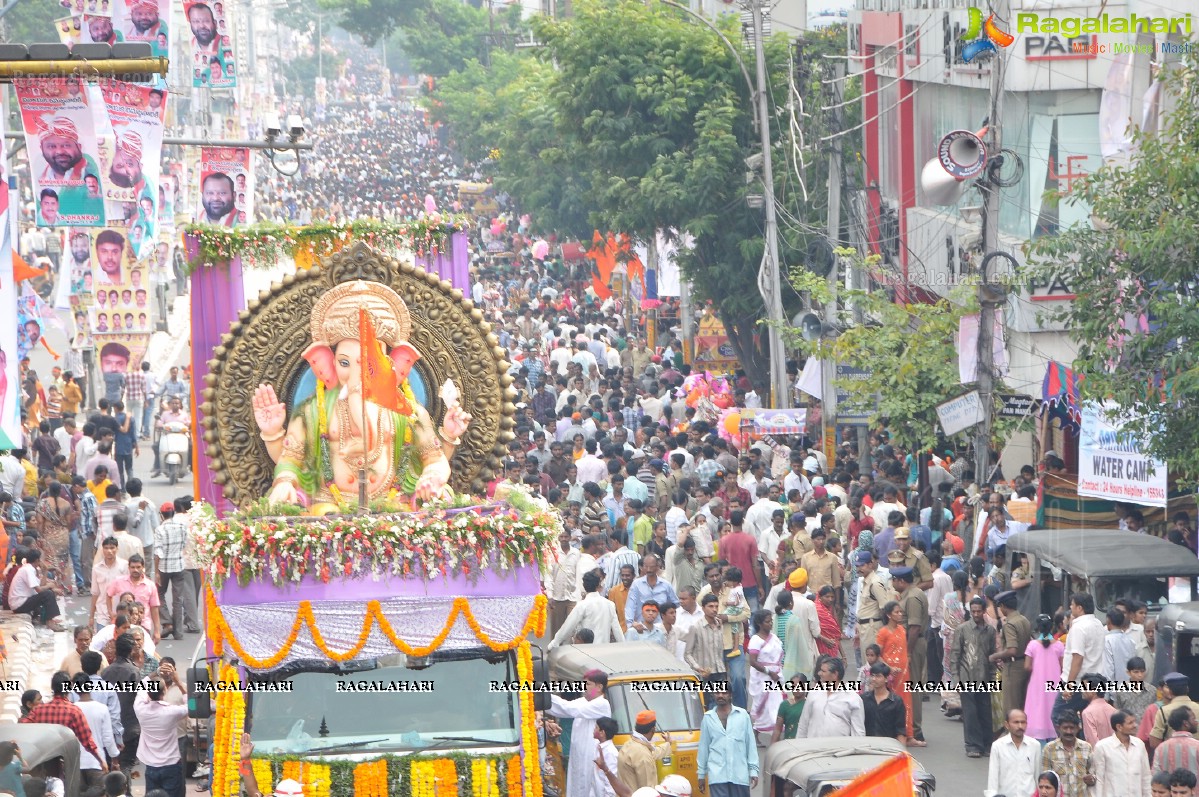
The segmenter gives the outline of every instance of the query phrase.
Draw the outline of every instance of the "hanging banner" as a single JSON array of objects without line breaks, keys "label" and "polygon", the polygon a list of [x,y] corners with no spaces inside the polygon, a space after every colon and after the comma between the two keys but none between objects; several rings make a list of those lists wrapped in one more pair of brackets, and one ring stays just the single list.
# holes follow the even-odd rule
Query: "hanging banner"
[{"label": "hanging banner", "polygon": [[[68,246],[62,256],[62,274],[67,275],[69,306],[73,309],[87,311],[94,303],[92,260],[93,245],[91,232],[86,230],[74,230],[68,237]],[[61,306],[58,301],[55,306]]]},{"label": "hanging banner", "polygon": [[226,17],[225,4],[219,0],[212,2],[189,2],[185,1],[184,5],[192,38],[191,49],[193,56],[193,87],[230,88],[236,86],[236,67],[232,37],[232,29]]},{"label": "hanging banner", "polygon": [[[80,41],[87,43],[102,43],[111,45],[122,41],[122,36],[114,27],[111,15],[89,13],[83,14]],[[107,0],[103,4],[107,6]]]},{"label": "hanging banner", "polygon": [[[20,392],[19,371],[19,358],[17,354],[17,325],[11,322],[6,324],[0,324],[0,446],[23,445],[20,417],[19,396]],[[17,289],[13,278],[14,228],[9,212],[10,208],[7,167],[8,162],[5,141],[3,133],[6,126],[4,116],[0,114],[0,171],[3,175],[3,185],[0,191],[0,317],[15,319],[17,314]]]},{"label": "hanging banner", "polygon": [[123,220],[129,245],[133,248],[134,259],[140,260],[149,256],[156,241],[159,227],[158,214],[161,157],[166,95],[164,90],[117,81],[107,81],[101,84],[101,91],[114,138],[108,162],[104,163],[107,179],[105,184],[106,214],[109,221]]},{"label": "hanging banner", "polygon": [[254,184],[250,149],[243,148],[206,147],[201,149],[199,195],[196,216],[197,223],[228,227],[249,225],[253,222],[253,207]]},{"label": "hanging banner", "polygon": [[1104,406],[1088,401],[1081,407],[1081,426],[1079,442],[1079,463],[1078,492],[1080,496],[1101,498],[1150,506],[1167,507],[1167,467],[1165,462],[1142,455],[1143,443],[1122,430],[1122,423],[1110,420]]},{"label": "hanging banner", "polygon": [[38,224],[44,226],[101,226],[104,222],[103,186],[91,108],[79,78],[40,78],[14,81],[27,146],[30,157]]},{"label": "hanging banner", "polygon": [[115,4],[113,19],[114,27],[126,42],[147,42],[151,44],[153,56],[169,56],[168,28],[165,20],[169,18],[170,10],[169,0],[112,0]]},{"label": "hanging banner", "polygon": [[150,314],[148,265],[134,261],[130,245],[123,229],[110,227],[96,233],[92,257],[93,269],[94,303],[90,309],[90,325],[94,336],[119,333],[147,333],[151,330]]},{"label": "hanging banner", "polygon": [[56,29],[61,43],[72,46],[80,41],[82,34],[82,17],[78,15],[56,18],[55,23]]},{"label": "hanging banner", "polygon": [[176,196],[178,188],[178,179],[173,173],[161,174],[158,195],[158,221],[160,233],[169,233],[175,231]]}]

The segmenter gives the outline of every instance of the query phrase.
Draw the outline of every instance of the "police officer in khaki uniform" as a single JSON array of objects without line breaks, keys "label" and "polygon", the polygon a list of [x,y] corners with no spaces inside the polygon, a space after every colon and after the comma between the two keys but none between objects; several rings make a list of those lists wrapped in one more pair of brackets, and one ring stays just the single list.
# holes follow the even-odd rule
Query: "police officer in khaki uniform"
[{"label": "police officer in khaki uniform", "polygon": [[916,587],[923,590],[931,589],[933,582],[931,565],[924,553],[912,547],[909,528],[900,527],[895,530],[894,537],[898,551],[903,553],[903,559],[900,566],[913,568]]},{"label": "police officer in khaki uniform", "polygon": [[994,599],[1002,618],[998,651],[990,657],[992,662],[1002,666],[1002,694],[1005,714],[1012,709],[1023,707],[1030,676],[1024,669],[1025,650],[1032,637],[1031,622],[1017,610],[1018,599],[1016,590],[1010,590],[999,593]]},{"label": "police officer in khaki uniform", "polygon": [[854,563],[858,574],[862,579],[859,591],[859,603],[857,619],[859,647],[864,662],[866,649],[875,642],[876,636],[883,624],[883,608],[887,602],[894,599],[894,594],[883,582],[877,572],[878,564],[870,550],[859,549],[854,556]]}]

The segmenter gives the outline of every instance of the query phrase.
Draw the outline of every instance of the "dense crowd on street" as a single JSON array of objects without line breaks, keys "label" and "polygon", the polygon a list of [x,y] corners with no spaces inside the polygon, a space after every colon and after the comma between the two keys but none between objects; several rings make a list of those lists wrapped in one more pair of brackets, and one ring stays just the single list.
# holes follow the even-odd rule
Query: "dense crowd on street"
[{"label": "dense crowd on street", "polygon": [[[104,396],[87,398],[71,372],[55,367],[45,382],[23,361],[21,369],[26,447],[0,452],[0,519],[8,533],[0,536],[0,551],[6,565],[0,601],[13,612],[29,614],[40,627],[72,633],[74,648],[51,679],[51,696],[32,689],[21,695],[21,722],[63,724],[79,738],[82,788],[85,795],[126,794],[137,764],[143,765],[148,793],[183,795],[182,749],[188,731],[186,686],[173,659],[158,652],[162,639],[200,633],[200,569],[188,523],[191,495],[156,505],[144,496],[145,481],[135,474],[134,457],[143,445],[158,446],[153,429],[175,419],[191,424],[183,408],[191,389],[177,367],[159,385],[147,368],[104,374]],[[20,749],[16,744],[0,742],[0,792],[22,793]],[[88,620],[70,629],[64,626],[64,596],[83,598]],[[54,792],[62,783],[25,778],[23,793]],[[150,692],[119,692],[102,686],[152,683],[157,699],[149,699]]]},{"label": "dense crowd on street", "polygon": [[[1145,604],[1126,600],[1098,619],[1093,594],[1072,594],[1067,612],[1025,618],[1017,597],[1035,578],[1024,561],[1007,562],[1007,538],[1035,525],[1039,479],[1066,466],[1056,454],[980,477],[966,451],[946,451],[921,479],[918,453],[894,446],[885,426],[870,430],[867,449],[843,442],[830,460],[821,440],[803,434],[767,438],[726,430],[710,404],[690,401],[680,330],[660,327],[651,342],[643,310],[594,296],[588,269],[533,257],[516,209],[499,198],[513,229],[496,235],[485,218],[474,228],[471,297],[493,323],[511,365],[518,412],[516,435],[488,496],[526,490],[560,510],[564,531],[545,555],[544,587],[549,603],[549,648],[626,641],[660,645],[707,685],[711,699],[701,724],[697,775],[714,797],[747,797],[760,772],[760,746],[791,738],[888,737],[915,749],[926,745],[923,682],[943,685],[929,705],[961,722],[963,756],[989,759],[988,794],[1012,797],[1181,797],[1192,794],[1199,769],[1199,710],[1183,674],[1153,672],[1155,629]],[[90,600],[88,623],[73,629],[75,649],[52,680],[54,696],[26,693],[23,722],[61,723],[79,736],[85,785],[94,793],[122,794],[140,762],[149,788],[182,795],[187,692],[174,662],[155,651],[162,638],[199,632],[200,571],[186,523],[190,496],[157,506],[146,500],[132,460],[160,424],[186,415],[190,385],[177,370],[160,386],[143,370],[105,374],[104,395],[92,404],[69,373],[56,370],[46,385],[22,364],[28,447],[0,455],[0,514],[5,527],[5,605],[61,630],[61,597],[72,593]],[[454,209],[456,178],[472,176],[413,107],[364,93],[330,111],[314,132],[320,145],[295,179],[270,178],[259,185],[259,217],[300,224],[368,218],[417,219],[429,194],[443,211]],[[564,797],[626,797],[645,787],[664,797],[692,797],[687,779],[671,775],[659,785],[654,760],[663,756],[653,711],[639,712],[631,739],[617,750],[606,673],[592,672],[581,697],[554,697],[540,729],[567,750]],[[746,373],[728,374],[732,408],[760,408],[763,400]],[[71,683],[125,684],[153,678],[156,693],[72,692]],[[0,742],[0,793],[19,777],[20,750]],[[1194,546],[1192,517],[1173,517],[1172,541]],[[1143,517],[1131,507],[1120,522],[1129,534],[1143,531]],[[1048,681],[1078,683],[1073,691],[1054,693]],[[502,261],[481,254],[498,249],[513,254]]]}]

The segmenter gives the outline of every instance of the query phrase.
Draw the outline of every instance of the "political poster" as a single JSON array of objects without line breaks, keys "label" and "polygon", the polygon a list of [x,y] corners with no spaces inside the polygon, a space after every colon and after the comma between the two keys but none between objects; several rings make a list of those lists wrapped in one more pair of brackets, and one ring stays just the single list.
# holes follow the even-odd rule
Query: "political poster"
[{"label": "political poster", "polygon": [[149,257],[157,238],[159,227],[158,211],[162,145],[166,95],[163,89],[115,81],[101,83],[103,100],[112,129],[113,145],[107,152],[105,192],[106,213],[110,223],[122,220],[135,260]]},{"label": "political poster", "polygon": [[178,177],[173,173],[161,174],[158,195],[158,224],[160,232],[169,233],[175,231],[176,197],[179,188]]},{"label": "political poster", "polygon": [[[19,376],[19,359],[16,355],[18,330],[12,322],[0,325],[0,446],[18,446],[23,444],[19,402],[20,387]],[[9,213],[10,209],[7,166],[8,160],[3,132],[5,126],[3,116],[0,114],[0,173],[3,177],[3,185],[0,191],[0,316],[15,319],[17,312],[17,292],[14,280],[13,254],[14,248],[13,232],[14,226]]]},{"label": "political poster", "polygon": [[[80,41],[87,43],[102,43],[112,45],[123,41],[122,34],[114,28],[113,20],[111,14],[85,13],[82,18],[82,26]],[[107,6],[107,0],[104,1]]]},{"label": "political poster", "polygon": [[82,35],[82,15],[73,15],[56,19],[54,22],[60,42],[70,47],[79,42]]},{"label": "political poster", "polygon": [[60,5],[75,16],[81,17],[85,10],[85,4],[84,0],[60,0]]},{"label": "political poster", "polygon": [[100,169],[97,142],[89,99],[78,77],[18,79],[14,84],[31,164],[37,223],[42,226],[103,226],[105,219],[103,186],[105,182]]},{"label": "political poster", "polygon": [[149,42],[154,56],[169,56],[169,41],[167,20],[171,14],[169,0],[114,0],[113,26],[125,42]]},{"label": "political poster", "polygon": [[1164,461],[1153,459],[1142,454],[1143,441],[1124,431],[1120,420],[1109,412],[1107,406],[1088,401],[1081,408],[1081,425],[1079,443],[1079,461],[1078,492],[1080,496],[1101,498],[1147,506],[1167,507],[1167,467]]},{"label": "political poster", "polygon": [[202,2],[192,2],[185,0],[184,6],[191,34],[193,87],[230,88],[237,86],[237,66],[234,52],[232,26],[226,15],[225,3],[220,0],[206,0]]},{"label": "political poster", "polygon": [[201,150],[200,164],[199,197],[196,213],[196,223],[227,227],[244,226],[253,223],[253,206],[254,184],[250,149],[243,148],[217,147],[206,147]]},{"label": "political poster", "polygon": [[92,278],[94,301],[90,309],[90,324],[93,336],[105,334],[149,333],[151,329],[151,318],[149,263],[137,261],[133,256],[132,245],[124,228],[110,226],[94,235]]},{"label": "political poster", "polygon": [[69,305],[72,310],[89,310],[94,303],[93,278],[92,268],[93,236],[91,230],[73,230],[68,237],[67,245],[62,256],[61,274],[65,276],[68,289]]}]

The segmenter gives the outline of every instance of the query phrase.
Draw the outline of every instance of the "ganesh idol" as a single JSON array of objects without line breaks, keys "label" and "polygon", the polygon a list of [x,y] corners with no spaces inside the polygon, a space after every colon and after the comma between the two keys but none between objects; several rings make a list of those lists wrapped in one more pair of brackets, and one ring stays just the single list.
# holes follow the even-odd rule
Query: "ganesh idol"
[{"label": "ganesh idol", "polygon": [[[259,385],[252,401],[260,436],[276,466],[268,498],[271,502],[307,505],[357,502],[361,473],[365,472],[369,499],[389,496],[392,490],[418,500],[449,498],[450,460],[472,418],[458,405],[456,388],[448,381],[440,393],[447,410],[441,427],[436,429],[428,412],[416,401],[407,382],[408,371],[421,356],[409,342],[411,322],[406,304],[393,289],[380,283],[358,280],[340,284],[320,297],[314,305],[311,320],[312,343],[303,354],[317,380],[317,392],[294,407],[291,416],[270,385]],[[363,401],[363,353],[360,328],[360,308],[370,317],[376,338],[391,361],[399,387],[398,410]]]}]

